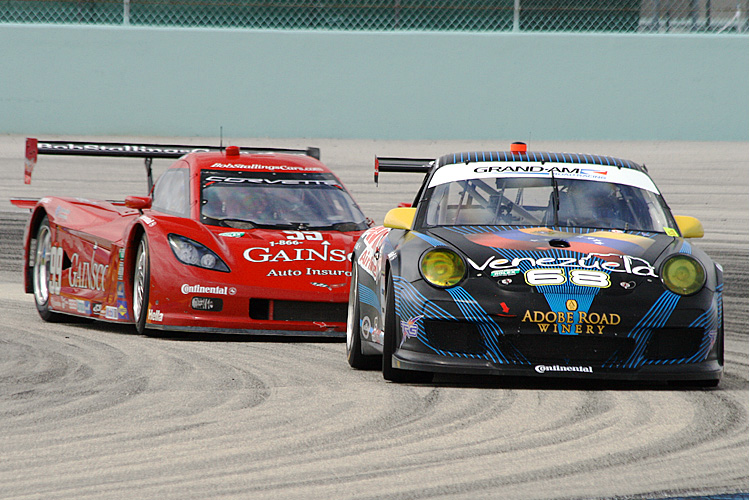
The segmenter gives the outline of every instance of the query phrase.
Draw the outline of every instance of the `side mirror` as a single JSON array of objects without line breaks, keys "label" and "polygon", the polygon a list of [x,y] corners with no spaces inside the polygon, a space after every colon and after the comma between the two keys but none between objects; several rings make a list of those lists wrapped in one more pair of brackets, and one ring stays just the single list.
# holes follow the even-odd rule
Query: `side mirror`
[{"label": "side mirror", "polygon": [[129,208],[139,210],[148,209],[151,207],[152,201],[151,197],[145,196],[127,196],[125,199],[125,206]]},{"label": "side mirror", "polygon": [[702,223],[696,218],[688,216],[682,216],[676,215],[675,219],[682,235],[685,238],[702,238],[704,235],[704,229]]},{"label": "side mirror", "polygon": [[412,226],[416,212],[416,208],[406,207],[400,207],[389,210],[384,219],[384,226],[395,229],[399,229],[410,230]]}]

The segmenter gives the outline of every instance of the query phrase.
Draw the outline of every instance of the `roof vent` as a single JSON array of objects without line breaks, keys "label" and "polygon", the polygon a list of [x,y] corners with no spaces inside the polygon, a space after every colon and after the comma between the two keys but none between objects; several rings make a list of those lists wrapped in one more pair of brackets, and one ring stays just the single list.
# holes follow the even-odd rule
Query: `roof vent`
[{"label": "roof vent", "polygon": [[226,155],[229,156],[239,156],[240,154],[240,148],[237,146],[228,146],[226,149]]},{"label": "roof vent", "polygon": [[510,151],[513,153],[524,153],[527,151],[527,147],[526,143],[520,142],[513,142],[510,147]]}]

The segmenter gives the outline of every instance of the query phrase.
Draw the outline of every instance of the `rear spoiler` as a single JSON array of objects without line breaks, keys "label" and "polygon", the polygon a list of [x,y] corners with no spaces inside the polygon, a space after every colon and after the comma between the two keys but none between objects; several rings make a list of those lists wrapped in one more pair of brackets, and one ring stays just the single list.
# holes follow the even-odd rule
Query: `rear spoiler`
[{"label": "rear spoiler", "polygon": [[[27,138],[26,145],[24,183],[30,185],[33,168],[36,164],[38,155],[94,156],[101,157],[121,157],[144,158],[148,181],[148,191],[150,192],[153,185],[151,164],[154,158],[179,158],[189,153],[200,152],[223,151],[225,147],[219,146],[210,146],[128,143],[99,142],[53,141],[41,141],[35,138]],[[320,160],[320,149],[312,146],[305,149],[239,147],[240,151],[253,153],[270,152],[297,154],[303,154]]]},{"label": "rear spoiler", "polygon": [[379,172],[396,172],[419,173],[428,173],[435,159],[431,158],[426,159],[422,158],[381,157],[376,156],[375,160],[374,181],[377,186],[378,182]]}]

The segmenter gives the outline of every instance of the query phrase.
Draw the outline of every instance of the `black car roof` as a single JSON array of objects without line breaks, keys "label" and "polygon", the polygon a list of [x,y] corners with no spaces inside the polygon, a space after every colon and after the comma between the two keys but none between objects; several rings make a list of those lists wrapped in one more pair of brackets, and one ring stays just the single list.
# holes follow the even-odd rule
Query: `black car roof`
[{"label": "black car roof", "polygon": [[488,151],[475,151],[471,152],[454,153],[443,155],[437,159],[437,167],[453,164],[472,162],[495,162],[500,161],[507,162],[511,161],[532,162],[548,162],[578,164],[591,164],[633,169],[644,172],[648,171],[645,166],[634,162],[613,157],[588,154],[566,153],[532,152]]}]

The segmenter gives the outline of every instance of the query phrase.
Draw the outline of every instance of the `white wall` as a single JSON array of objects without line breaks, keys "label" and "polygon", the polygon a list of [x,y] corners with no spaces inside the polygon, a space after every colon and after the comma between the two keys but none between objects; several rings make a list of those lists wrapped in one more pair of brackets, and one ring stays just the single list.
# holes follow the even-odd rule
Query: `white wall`
[{"label": "white wall", "polygon": [[0,133],[31,134],[170,136],[218,136],[221,126],[225,136],[402,139],[650,140],[748,141],[748,37],[735,35],[474,34],[440,33],[292,32],[209,29],[12,25],[0,25]]}]

